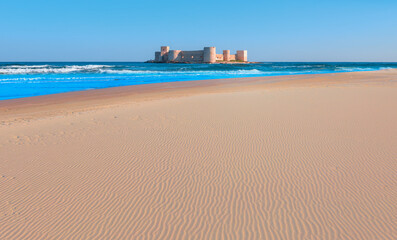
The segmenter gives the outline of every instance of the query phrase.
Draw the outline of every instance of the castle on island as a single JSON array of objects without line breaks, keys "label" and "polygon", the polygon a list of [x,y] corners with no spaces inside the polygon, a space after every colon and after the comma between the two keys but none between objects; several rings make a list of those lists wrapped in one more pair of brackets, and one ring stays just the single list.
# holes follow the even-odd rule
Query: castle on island
[{"label": "castle on island", "polygon": [[174,50],[170,50],[170,46],[162,46],[160,51],[155,52],[155,60],[149,62],[164,63],[222,63],[247,62],[247,50],[239,50],[233,55],[230,54],[230,50],[223,50],[223,54],[216,54],[216,47],[206,47],[202,50],[190,51]]}]

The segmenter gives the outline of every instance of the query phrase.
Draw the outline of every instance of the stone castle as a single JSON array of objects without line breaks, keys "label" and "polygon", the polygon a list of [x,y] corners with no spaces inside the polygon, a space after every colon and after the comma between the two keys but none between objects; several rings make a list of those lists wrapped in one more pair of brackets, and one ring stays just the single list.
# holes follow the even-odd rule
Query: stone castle
[{"label": "stone castle", "polygon": [[229,50],[223,50],[223,54],[216,54],[216,47],[206,47],[202,50],[192,51],[172,50],[167,46],[162,46],[160,51],[155,53],[155,60],[152,62],[163,63],[212,63],[221,62],[225,63],[230,62],[247,62],[247,50],[238,50],[235,55],[231,55]]}]

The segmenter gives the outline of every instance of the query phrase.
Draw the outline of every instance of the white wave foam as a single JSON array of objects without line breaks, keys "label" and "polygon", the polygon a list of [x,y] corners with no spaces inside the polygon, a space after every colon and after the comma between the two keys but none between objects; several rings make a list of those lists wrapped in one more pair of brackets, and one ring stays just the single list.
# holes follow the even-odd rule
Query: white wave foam
[{"label": "white wave foam", "polygon": [[2,67],[7,69],[8,68],[12,69],[13,68],[17,69],[24,68],[42,68],[49,67],[49,65],[10,65],[8,66]]},{"label": "white wave foam", "polygon": [[174,75],[178,74],[189,75],[217,75],[221,74],[228,75],[240,75],[259,74],[264,73],[256,69],[246,70],[227,70],[221,71],[217,70],[211,71],[202,71],[198,70],[194,71],[185,71],[187,70],[173,71],[139,70],[123,69],[119,70],[107,69],[115,66],[107,65],[71,65],[67,66],[55,67],[48,65],[31,65],[27,66],[15,65],[11,65],[0,68],[0,74],[12,75],[35,74],[57,73],[64,74],[68,73],[87,72],[93,71],[98,73],[117,74],[125,74],[148,75]]},{"label": "white wave foam", "polygon": [[367,71],[376,70],[376,68],[370,68],[354,67],[337,67],[336,70],[344,71],[348,72],[359,71]]},{"label": "white wave foam", "polygon": [[109,68],[114,66],[106,65],[69,65],[65,66],[55,67],[48,65],[9,65],[11,66],[7,66],[0,68],[0,74],[16,75],[17,74],[24,74],[57,73],[70,73],[83,71],[98,70],[102,68]]},{"label": "white wave foam", "polygon": [[99,69],[100,74],[101,73],[116,74],[126,74],[147,75],[157,75],[155,74],[162,75],[174,75],[178,74],[185,75],[221,75],[219,74],[226,75],[240,75],[261,74],[266,73],[256,69],[246,70],[239,70],[221,71],[217,70],[213,71],[199,71],[201,70],[195,71],[154,71],[146,70],[148,71],[142,70],[131,70],[127,69],[121,70],[103,69]]},{"label": "white wave foam", "polygon": [[100,74],[101,73],[116,74],[147,74],[160,73],[163,71],[153,71],[147,70],[149,71],[139,70],[131,70],[127,69],[119,70],[115,70],[109,69],[105,70],[103,69],[99,69]]}]

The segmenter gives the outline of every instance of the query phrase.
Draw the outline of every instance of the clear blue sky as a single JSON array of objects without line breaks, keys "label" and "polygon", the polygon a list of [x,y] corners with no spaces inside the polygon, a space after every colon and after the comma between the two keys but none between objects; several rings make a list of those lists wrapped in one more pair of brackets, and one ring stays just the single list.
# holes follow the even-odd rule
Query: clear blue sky
[{"label": "clear blue sky", "polygon": [[162,45],[169,45],[173,49],[195,50],[207,46],[216,46],[219,53],[224,49],[229,49],[233,52],[239,49],[248,49],[249,60],[260,61],[397,61],[397,0],[245,0],[201,0],[197,1],[183,0],[160,1],[150,0],[52,0],[0,0],[0,61],[142,61],[154,58],[154,53]]}]

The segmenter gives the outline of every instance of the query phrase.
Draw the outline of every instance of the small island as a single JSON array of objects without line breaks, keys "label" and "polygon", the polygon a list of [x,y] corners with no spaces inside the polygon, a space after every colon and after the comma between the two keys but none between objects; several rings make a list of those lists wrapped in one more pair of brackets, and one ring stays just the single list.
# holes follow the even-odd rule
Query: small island
[{"label": "small island", "polygon": [[224,63],[228,64],[233,63],[251,63],[247,61],[247,50],[238,50],[235,54],[231,55],[229,50],[223,50],[223,54],[216,54],[216,47],[206,47],[202,50],[187,51],[177,50],[170,50],[170,46],[162,46],[160,51],[155,52],[155,59],[146,61],[152,63]]}]

